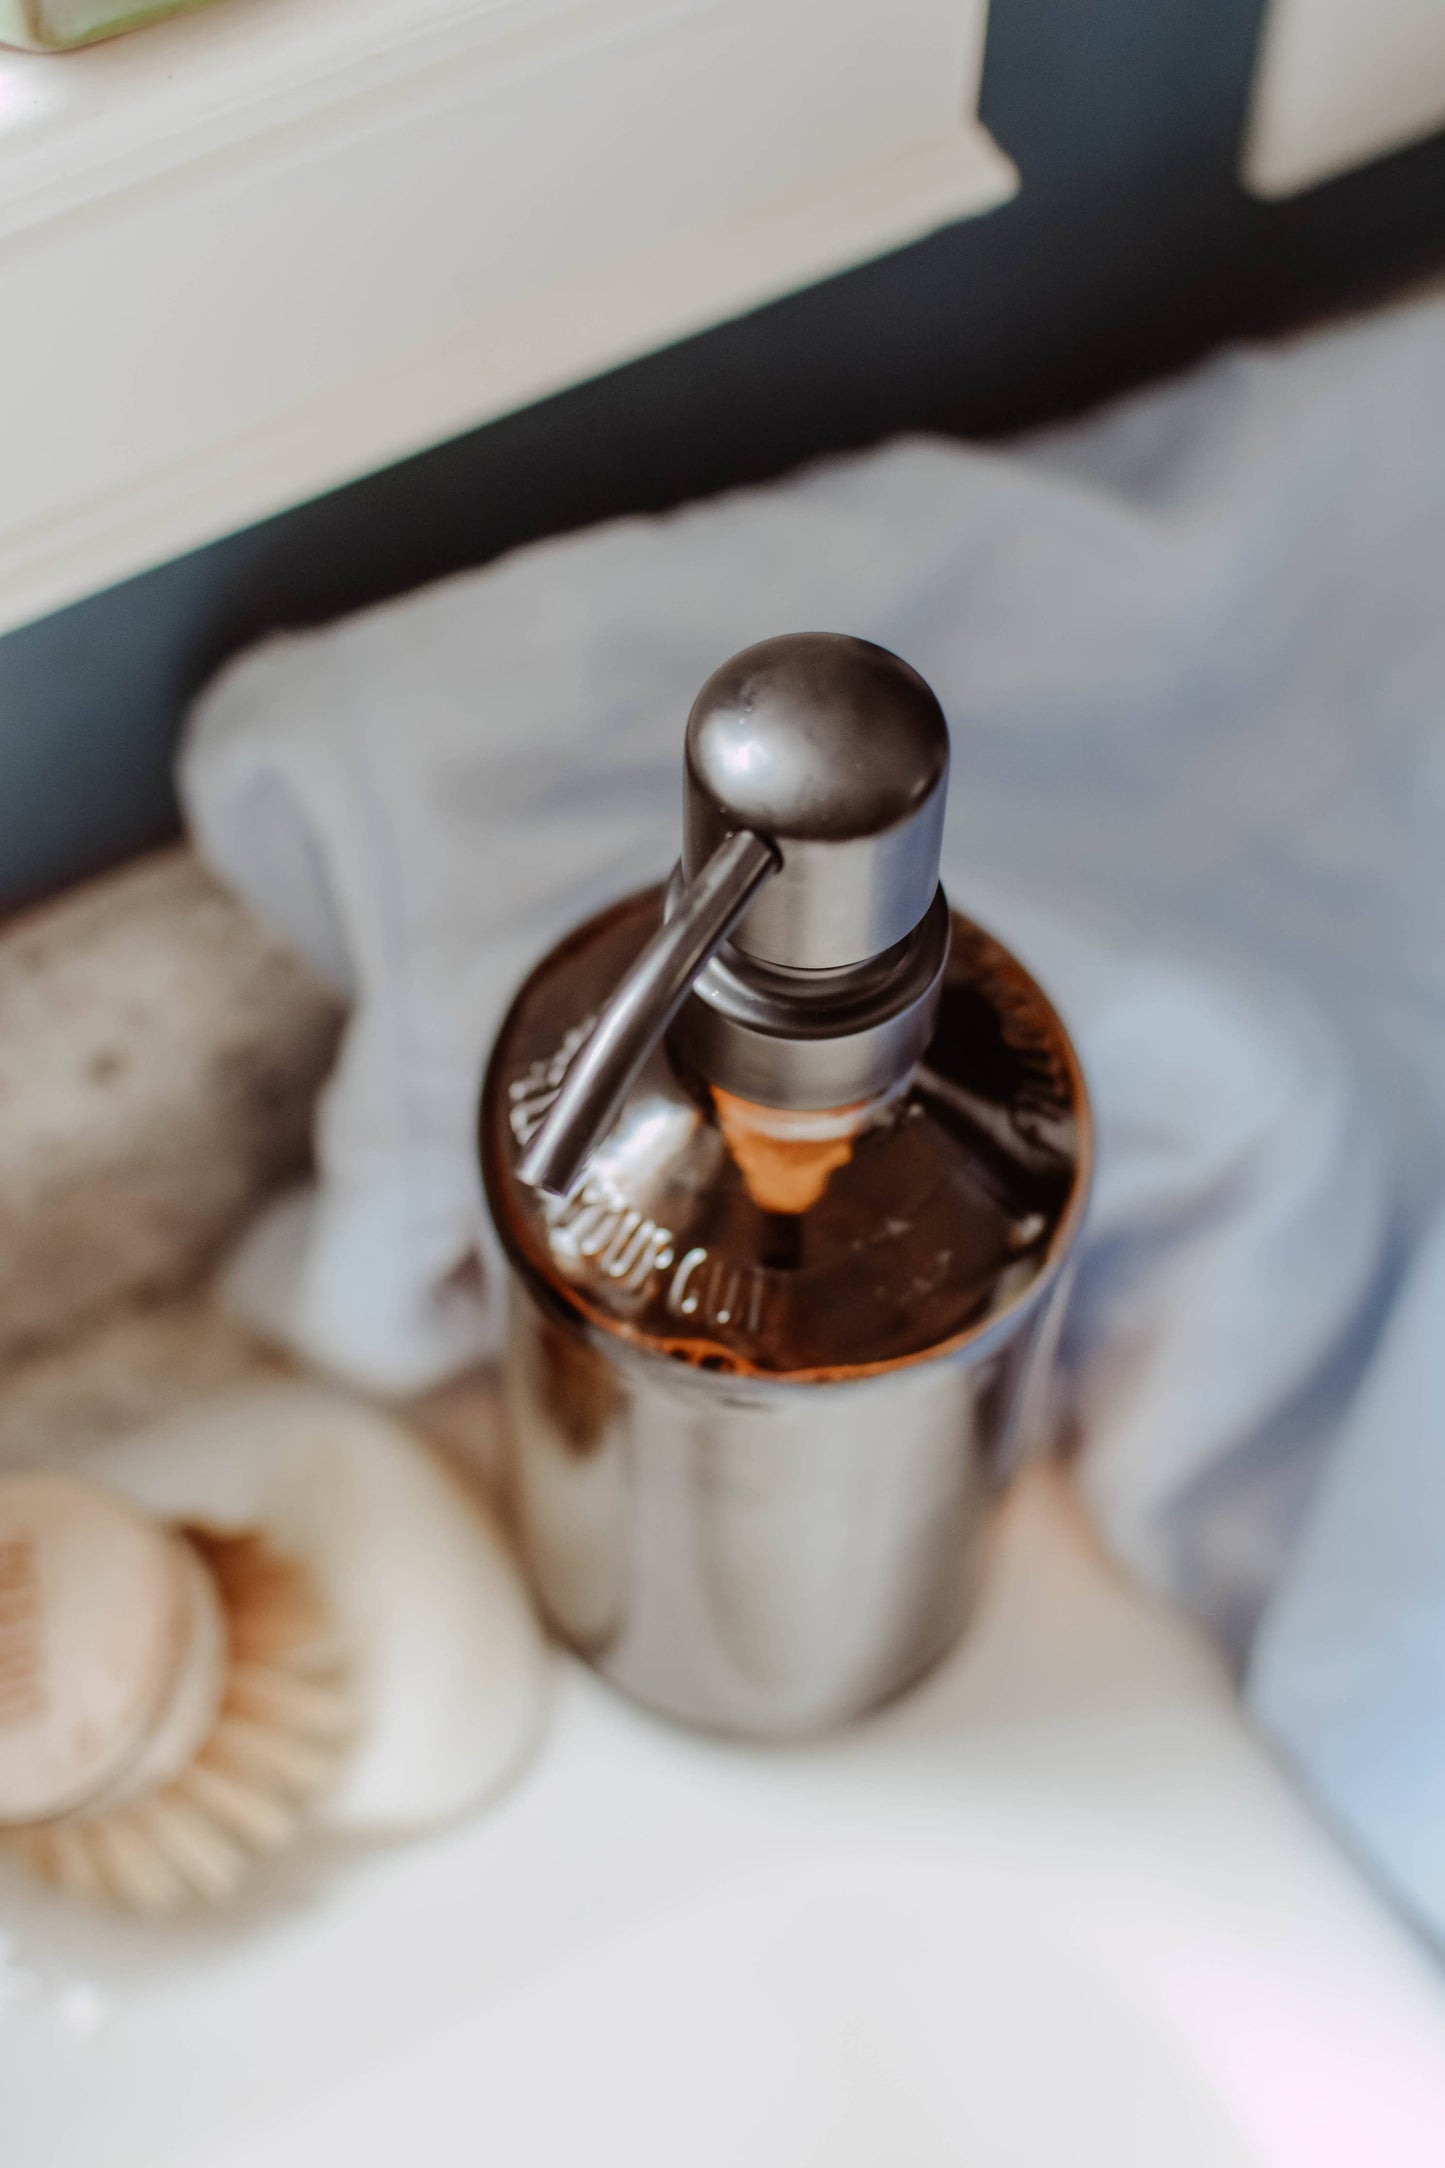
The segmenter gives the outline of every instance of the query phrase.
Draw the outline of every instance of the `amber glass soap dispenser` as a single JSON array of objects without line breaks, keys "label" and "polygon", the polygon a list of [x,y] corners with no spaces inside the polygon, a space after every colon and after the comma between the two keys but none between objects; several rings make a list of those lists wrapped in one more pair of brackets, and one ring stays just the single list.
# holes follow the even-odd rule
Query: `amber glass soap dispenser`
[{"label": "amber glass soap dispenser", "polygon": [[482,1099],[480,1145],[486,1195],[513,1270],[506,1387],[509,1470],[519,1536],[542,1605],[557,1631],[629,1694],[687,1723],[754,1737],[797,1737],[855,1716],[913,1682],[949,1648],[967,1616],[986,1519],[1030,1439],[1088,1185],[1091,1127],[1078,1064],[1058,1016],[1012,955],[946,904],[938,879],[950,742],[939,703],[915,671],[879,646],[830,633],[764,641],[725,664],[702,689],[685,729],[683,854],[670,882],[630,895],[571,933],[533,970],[500,1030]]}]

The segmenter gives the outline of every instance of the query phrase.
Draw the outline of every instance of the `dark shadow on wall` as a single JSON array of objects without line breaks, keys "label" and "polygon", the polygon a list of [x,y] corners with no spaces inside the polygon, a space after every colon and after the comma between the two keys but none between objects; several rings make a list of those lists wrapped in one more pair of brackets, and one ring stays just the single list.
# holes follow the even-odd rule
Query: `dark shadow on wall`
[{"label": "dark shadow on wall", "polygon": [[165,838],[176,825],[170,766],[181,713],[194,690],[225,656],[269,629],[315,623],[547,534],[777,474],[804,459],[910,428],[969,434],[1005,431],[1061,413],[1189,360],[1227,336],[1275,328],[1378,293],[1445,261],[1445,137],[1280,206],[1252,202],[1234,180],[1261,0],[1088,0],[993,0],[982,103],[984,119],[1023,171],[1015,203],[569,391],[115,587],[0,640],[0,904],[29,897]]}]

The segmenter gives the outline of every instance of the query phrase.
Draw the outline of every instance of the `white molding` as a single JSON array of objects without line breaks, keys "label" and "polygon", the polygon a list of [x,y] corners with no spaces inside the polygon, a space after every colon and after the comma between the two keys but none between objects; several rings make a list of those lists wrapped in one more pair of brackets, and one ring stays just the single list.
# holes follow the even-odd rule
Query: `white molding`
[{"label": "white molding", "polygon": [[1244,186],[1269,200],[1291,196],[1445,128],[1445,0],[1272,0],[1264,23],[1241,169]]},{"label": "white molding", "polygon": [[352,0],[222,0],[211,11],[74,57],[0,57],[0,625],[12,625],[651,348],[1007,198],[1017,175],[974,118],[985,0]]}]

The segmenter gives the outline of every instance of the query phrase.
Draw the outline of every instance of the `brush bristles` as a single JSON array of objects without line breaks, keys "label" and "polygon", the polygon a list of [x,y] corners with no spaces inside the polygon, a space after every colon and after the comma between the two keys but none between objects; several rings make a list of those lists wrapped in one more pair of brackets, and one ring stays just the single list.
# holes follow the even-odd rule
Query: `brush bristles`
[{"label": "brush bristles", "polygon": [[165,1787],[98,1815],[11,1832],[9,1842],[36,1872],[73,1896],[138,1912],[171,1912],[198,1900],[217,1904],[232,1896],[256,1861],[284,1847],[298,1831],[318,1797],[337,1773],[352,1734],[353,1713],[345,1658],[329,1618],[305,1570],[255,1533],[229,1534],[188,1526],[179,1532],[192,1544],[217,1587],[227,1628],[228,1662],[225,1689],[213,1729],[193,1764]]}]

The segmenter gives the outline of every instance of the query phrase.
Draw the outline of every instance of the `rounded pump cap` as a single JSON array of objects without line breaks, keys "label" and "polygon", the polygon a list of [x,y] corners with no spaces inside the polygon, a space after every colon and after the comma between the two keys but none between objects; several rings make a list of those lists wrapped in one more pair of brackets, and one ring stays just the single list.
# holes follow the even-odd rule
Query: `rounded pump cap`
[{"label": "rounded pump cap", "polygon": [[926,917],[938,884],[949,754],[948,730],[938,701],[923,679],[897,656],[871,643],[839,634],[811,633],[772,639],[743,650],[712,675],[697,698],[687,724],[683,874],[691,881],[728,835],[744,829],[769,839],[778,854],[778,869],[756,895],[728,937],[735,953],[797,971],[834,970],[874,958],[906,937]]},{"label": "rounded pump cap", "polygon": [[930,1035],[948,947],[948,916],[938,878],[949,756],[948,731],[936,697],[911,667],[873,643],[837,634],[811,633],[772,639],[742,651],[709,678],[692,709],[685,740],[684,848],[663,924],[616,989],[572,1063],[517,1172],[524,1183],[560,1195],[571,1188],[659,1039],[677,1018],[674,1044],[709,1081],[735,1096],[780,1108],[837,1108],[880,1093],[909,1071]]}]

